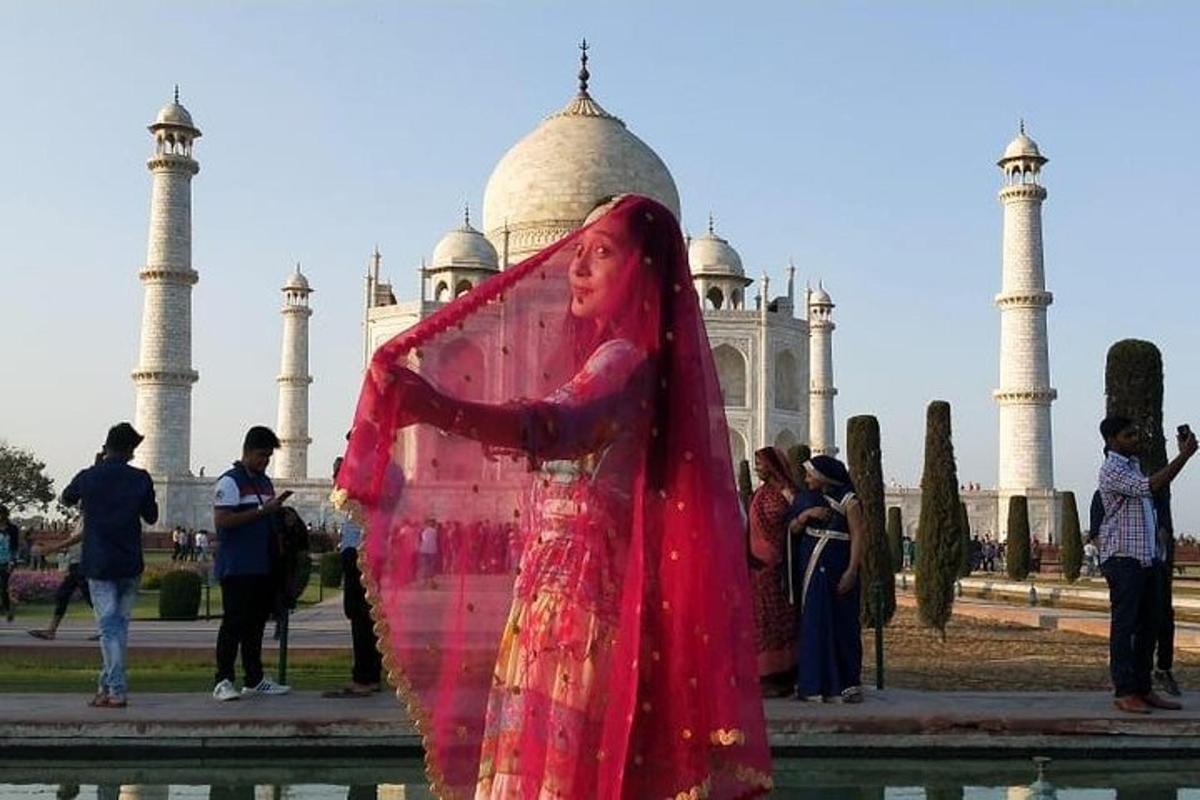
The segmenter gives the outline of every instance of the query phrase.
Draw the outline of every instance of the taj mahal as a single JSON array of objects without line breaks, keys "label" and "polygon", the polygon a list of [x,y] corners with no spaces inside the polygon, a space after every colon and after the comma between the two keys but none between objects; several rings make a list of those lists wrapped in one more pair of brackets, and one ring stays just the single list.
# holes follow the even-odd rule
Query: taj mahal
[{"label": "taj mahal", "polygon": [[[397,297],[377,249],[368,260],[362,317],[344,324],[361,324],[363,366],[377,347],[458,296],[578,228],[599,197],[637,192],[663,203],[682,220],[679,188],[663,160],[623,122],[592,97],[585,44],[576,94],[509,149],[496,165],[484,189],[481,220],[476,228],[469,212],[433,246],[431,257],[421,264],[419,297]],[[786,266],[787,284],[775,293],[765,271],[756,279],[710,215],[704,233],[688,238],[688,257],[722,385],[732,458],[736,464],[762,446],[807,443],[814,453],[837,454],[833,344],[836,306],[824,285],[797,287],[795,266]],[[139,273],[144,296],[138,363],[132,375],[136,390],[135,426],[145,437],[135,461],[157,481],[162,525],[211,528],[213,479],[193,474],[190,459],[192,391],[201,378],[192,365],[191,289],[200,277],[191,264],[191,190],[200,166],[195,152],[201,132],[176,93],[149,127],[154,147],[147,164],[152,180],[147,258]],[[1001,316],[999,383],[993,394],[999,408],[997,488],[962,491],[974,534],[1002,536],[1008,496],[1028,496],[1032,531],[1039,540],[1056,540],[1060,510],[1053,479],[1051,404],[1057,395],[1050,386],[1046,316],[1053,295],[1046,291],[1040,210],[1047,193],[1040,176],[1047,160],[1022,126],[999,160],[1003,222],[1000,292],[993,298]],[[283,445],[270,466],[276,486],[294,491],[292,503],[309,521],[329,517],[330,481],[311,477],[309,467],[309,323],[313,289],[298,265],[281,284],[282,345],[276,430]],[[886,503],[902,507],[906,532],[915,536],[921,490],[890,486]]]}]

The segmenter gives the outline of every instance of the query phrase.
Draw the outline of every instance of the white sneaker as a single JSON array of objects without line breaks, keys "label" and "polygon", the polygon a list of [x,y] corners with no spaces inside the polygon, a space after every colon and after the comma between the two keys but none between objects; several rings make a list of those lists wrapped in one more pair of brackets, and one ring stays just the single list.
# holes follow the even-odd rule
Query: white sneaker
[{"label": "white sneaker", "polygon": [[218,701],[227,701],[240,699],[240,695],[230,680],[225,679],[216,684],[212,693],[213,698]]},{"label": "white sneaker", "polygon": [[273,681],[271,678],[264,676],[258,685],[253,687],[243,687],[242,692],[243,695],[253,694],[270,695],[282,695],[290,692],[290,686],[279,684]]}]

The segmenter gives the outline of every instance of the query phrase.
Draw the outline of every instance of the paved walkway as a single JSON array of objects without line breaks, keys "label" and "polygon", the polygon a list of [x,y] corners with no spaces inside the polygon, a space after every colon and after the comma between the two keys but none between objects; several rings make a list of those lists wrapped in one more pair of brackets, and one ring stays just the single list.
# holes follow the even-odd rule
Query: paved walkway
[{"label": "paved walkway", "polygon": [[[418,753],[420,743],[398,700],[386,693],[363,699],[328,700],[313,692],[297,692],[287,696],[216,703],[206,694],[134,694],[127,709],[93,709],[86,706],[87,696],[71,694],[11,694],[0,697],[0,760],[45,755],[77,756],[154,757],[204,752],[214,756],[285,750],[290,754],[370,751],[392,756]],[[1013,753],[1090,753],[1115,749],[1127,754],[1200,754],[1200,704],[1194,709],[1138,717],[1117,713],[1104,693],[927,692],[892,690],[870,694],[863,705],[815,705],[777,699],[766,703],[770,740],[776,752],[794,754],[870,750],[878,752],[989,755],[1001,750]]]}]

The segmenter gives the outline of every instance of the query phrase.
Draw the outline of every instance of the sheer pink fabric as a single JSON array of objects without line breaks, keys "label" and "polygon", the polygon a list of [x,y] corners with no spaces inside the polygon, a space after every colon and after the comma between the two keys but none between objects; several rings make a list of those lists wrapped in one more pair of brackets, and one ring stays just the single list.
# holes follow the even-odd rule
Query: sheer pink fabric
[{"label": "sheer pink fabric", "polygon": [[388,670],[424,738],[428,772],[436,795],[449,798],[740,798],[761,795],[770,788],[770,763],[757,675],[747,568],[721,395],[678,224],[669,211],[649,198],[621,198],[598,220],[459,298],[377,350],[364,382],[335,498],[361,515],[367,534],[360,556]]}]

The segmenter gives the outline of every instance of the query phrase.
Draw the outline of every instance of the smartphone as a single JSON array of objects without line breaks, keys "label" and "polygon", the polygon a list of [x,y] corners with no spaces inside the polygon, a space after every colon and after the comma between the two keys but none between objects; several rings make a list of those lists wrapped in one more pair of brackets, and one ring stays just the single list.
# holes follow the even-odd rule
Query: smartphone
[{"label": "smartphone", "polygon": [[1177,429],[1177,434],[1180,439],[1185,439],[1189,438],[1192,434],[1189,424],[1180,424]]}]

